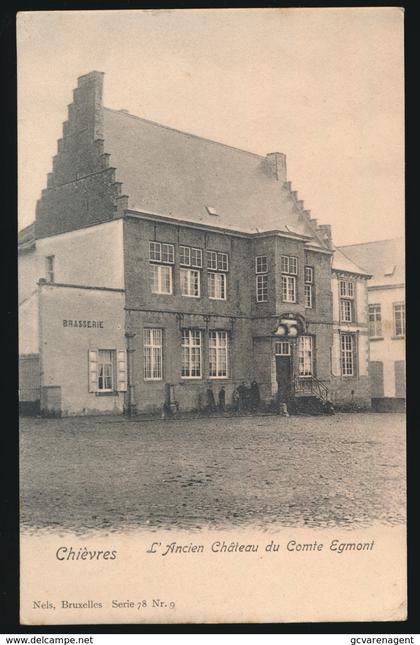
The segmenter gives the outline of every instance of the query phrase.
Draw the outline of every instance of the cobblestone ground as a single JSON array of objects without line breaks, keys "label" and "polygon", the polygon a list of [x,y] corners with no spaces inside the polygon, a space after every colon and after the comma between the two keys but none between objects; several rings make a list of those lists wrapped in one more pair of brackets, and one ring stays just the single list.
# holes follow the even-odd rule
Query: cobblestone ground
[{"label": "cobblestone ground", "polygon": [[374,522],[397,524],[405,521],[405,431],[403,414],[340,414],[330,417],[257,417],[141,422],[121,419],[21,419],[21,520],[23,530],[69,530],[81,533],[99,530],[109,532],[139,527],[188,529],[221,528],[243,525],[264,528],[278,526],[345,527],[366,526]]}]

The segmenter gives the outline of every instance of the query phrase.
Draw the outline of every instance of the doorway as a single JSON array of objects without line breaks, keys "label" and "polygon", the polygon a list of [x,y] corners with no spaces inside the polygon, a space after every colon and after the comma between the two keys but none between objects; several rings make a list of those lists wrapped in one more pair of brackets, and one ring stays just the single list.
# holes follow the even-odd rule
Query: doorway
[{"label": "doorway", "polygon": [[290,397],[291,391],[292,364],[290,355],[276,355],[276,377],[278,388],[278,401],[281,403],[287,403]]}]

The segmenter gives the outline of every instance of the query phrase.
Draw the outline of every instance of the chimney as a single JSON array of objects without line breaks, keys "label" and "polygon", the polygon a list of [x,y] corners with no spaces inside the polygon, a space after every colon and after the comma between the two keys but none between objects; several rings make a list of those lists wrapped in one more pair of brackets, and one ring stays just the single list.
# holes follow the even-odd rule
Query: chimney
[{"label": "chimney", "polygon": [[319,225],[317,228],[319,234],[321,239],[327,247],[331,250],[332,250],[332,238],[331,225],[327,224],[323,225]]},{"label": "chimney", "polygon": [[270,170],[271,174],[275,176],[276,179],[285,182],[287,177],[286,156],[285,154],[277,152],[268,153],[265,158],[267,166]]}]

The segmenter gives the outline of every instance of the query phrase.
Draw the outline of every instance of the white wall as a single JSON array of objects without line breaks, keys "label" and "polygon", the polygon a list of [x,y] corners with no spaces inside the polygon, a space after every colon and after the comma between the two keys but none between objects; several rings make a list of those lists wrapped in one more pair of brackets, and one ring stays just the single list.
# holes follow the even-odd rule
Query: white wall
[{"label": "white wall", "polygon": [[46,264],[46,257],[54,255],[54,282],[74,285],[119,288],[124,288],[123,235],[123,225],[122,218],[114,221],[87,228],[37,240],[35,250],[19,255],[19,302],[23,301],[34,290],[38,279],[47,277]]},{"label": "white wall", "polygon": [[39,336],[38,329],[39,325],[38,312],[38,288],[36,288],[35,292],[22,303],[19,307],[19,355],[34,354],[39,353]]},{"label": "white wall", "polygon": [[381,304],[382,330],[382,340],[370,340],[370,361],[379,361],[383,363],[384,384],[384,397],[395,397],[395,362],[405,360],[405,338],[395,338],[394,334],[393,303],[405,302],[405,293],[403,287],[392,287],[394,288],[374,289],[368,289],[368,298],[369,304]]}]

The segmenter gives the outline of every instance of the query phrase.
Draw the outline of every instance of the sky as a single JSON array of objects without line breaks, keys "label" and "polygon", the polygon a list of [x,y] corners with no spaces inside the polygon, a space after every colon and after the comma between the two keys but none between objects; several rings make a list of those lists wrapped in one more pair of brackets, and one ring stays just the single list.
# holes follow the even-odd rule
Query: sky
[{"label": "sky", "polygon": [[324,8],[320,9],[282,9],[25,12],[18,14],[19,223],[19,229],[34,221],[36,204],[51,168],[77,77],[94,69],[104,72],[104,104],[160,123],[263,155],[276,151],[287,154],[288,179],[318,223],[331,224],[336,245],[349,244],[404,235],[403,64],[403,12],[397,8]]}]

